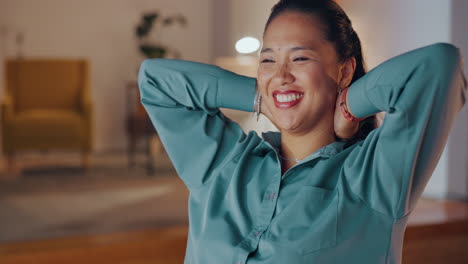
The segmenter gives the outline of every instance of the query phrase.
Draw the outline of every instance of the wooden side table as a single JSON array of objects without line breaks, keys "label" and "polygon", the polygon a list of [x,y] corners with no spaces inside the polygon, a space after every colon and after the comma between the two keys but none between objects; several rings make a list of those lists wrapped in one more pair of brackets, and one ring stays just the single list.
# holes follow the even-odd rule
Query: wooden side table
[{"label": "wooden side table", "polygon": [[150,145],[151,145],[151,137],[156,134],[156,132],[146,111],[140,101],[140,96],[137,81],[129,81],[126,83],[127,105],[127,118],[126,122],[128,139],[128,162],[129,166],[134,167],[136,163],[135,160],[135,156],[137,149],[138,140],[143,139],[145,143],[145,149],[147,162],[146,167],[148,174],[154,174],[154,169],[153,158]]}]

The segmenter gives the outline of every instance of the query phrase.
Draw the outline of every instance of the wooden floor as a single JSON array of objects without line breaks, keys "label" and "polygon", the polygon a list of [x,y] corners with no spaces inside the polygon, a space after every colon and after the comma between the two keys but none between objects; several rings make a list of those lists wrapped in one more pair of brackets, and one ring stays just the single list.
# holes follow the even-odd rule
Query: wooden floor
[{"label": "wooden floor", "polygon": [[14,243],[4,245],[0,245],[0,263],[5,264],[28,264],[32,263],[37,264],[108,264],[143,264],[150,263],[154,264],[163,263],[168,264],[183,263],[185,248],[186,235],[188,230],[187,227],[176,226],[160,230],[153,230],[112,234],[92,236],[85,236],[43,241]]},{"label": "wooden floor", "polygon": [[410,226],[406,229],[403,251],[403,263],[416,264],[468,264],[468,220],[462,220],[449,223],[432,225]]},{"label": "wooden floor", "polygon": [[[42,241],[21,242],[0,245],[0,264],[23,264],[30,263],[41,264],[84,263],[91,264],[95,263],[104,264],[110,263],[129,264],[163,263],[168,264],[183,263],[185,249],[186,235],[188,230],[186,226],[176,226],[165,229],[75,237]],[[413,215],[405,234],[405,240],[403,254],[403,263],[416,264],[468,264],[468,204],[463,202],[421,200]]]},{"label": "wooden floor", "polygon": [[403,250],[403,263],[446,264],[468,264],[468,203],[457,201],[446,201],[422,199],[418,201],[416,209],[410,217],[405,234],[405,238]]}]

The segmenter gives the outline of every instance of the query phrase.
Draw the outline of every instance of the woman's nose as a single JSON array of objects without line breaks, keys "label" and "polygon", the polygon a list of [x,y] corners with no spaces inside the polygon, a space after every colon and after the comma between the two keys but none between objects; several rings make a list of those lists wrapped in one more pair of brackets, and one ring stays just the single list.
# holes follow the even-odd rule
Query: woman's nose
[{"label": "woman's nose", "polygon": [[293,82],[294,80],[294,76],[291,74],[290,69],[288,64],[284,63],[284,64],[279,65],[277,70],[275,76],[274,76],[278,83],[282,86]]}]

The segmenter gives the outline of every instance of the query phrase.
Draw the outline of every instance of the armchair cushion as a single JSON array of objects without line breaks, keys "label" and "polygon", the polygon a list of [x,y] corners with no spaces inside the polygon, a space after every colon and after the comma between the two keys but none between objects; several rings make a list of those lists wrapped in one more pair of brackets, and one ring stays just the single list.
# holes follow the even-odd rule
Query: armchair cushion
[{"label": "armchair cushion", "polygon": [[[27,140],[33,137],[36,140],[50,140],[61,141],[74,139],[79,140],[85,138],[85,129],[86,125],[85,120],[78,112],[63,110],[36,109],[36,110],[23,111],[17,114],[15,119],[10,123],[11,129],[15,134],[15,138],[18,140]],[[34,131],[34,134],[31,134],[30,131]]]}]

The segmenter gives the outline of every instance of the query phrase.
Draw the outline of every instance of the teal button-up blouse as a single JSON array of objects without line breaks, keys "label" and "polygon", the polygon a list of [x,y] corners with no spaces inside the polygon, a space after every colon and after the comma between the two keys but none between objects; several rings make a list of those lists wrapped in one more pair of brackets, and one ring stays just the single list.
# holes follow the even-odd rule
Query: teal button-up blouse
[{"label": "teal button-up blouse", "polygon": [[411,51],[393,58],[381,64],[351,85],[348,95],[349,108],[358,118],[386,111],[384,124],[370,133],[367,138],[351,145],[338,141],[320,148],[282,175],[278,153],[281,138],[279,133],[271,132],[259,137],[253,130],[246,135],[238,125],[224,116],[218,108],[229,108],[253,112],[256,79],[235,74],[212,65],[180,60],[160,59],[145,60],[141,66],[139,76],[141,99],[179,175],[189,190],[189,231],[185,259],[186,264],[209,264],[266,263],[270,264],[335,263],[359,264],[400,263],[404,233],[408,218],[428,181],[440,157],[457,113],[465,103],[466,84],[459,50],[451,44],[439,43]]}]

